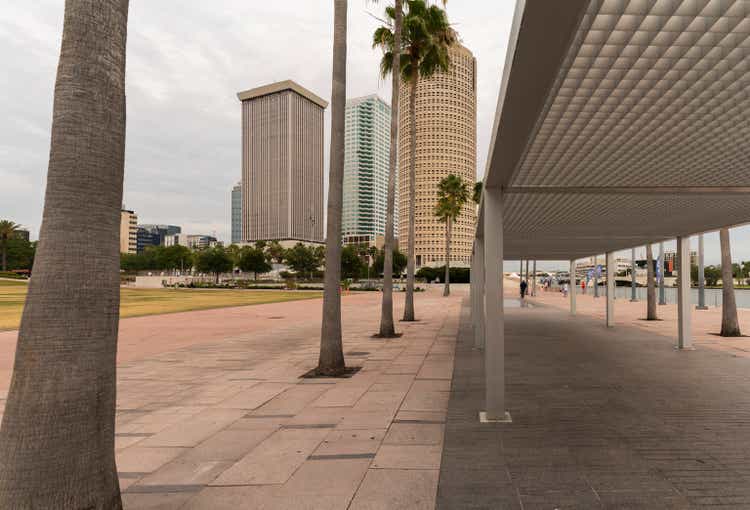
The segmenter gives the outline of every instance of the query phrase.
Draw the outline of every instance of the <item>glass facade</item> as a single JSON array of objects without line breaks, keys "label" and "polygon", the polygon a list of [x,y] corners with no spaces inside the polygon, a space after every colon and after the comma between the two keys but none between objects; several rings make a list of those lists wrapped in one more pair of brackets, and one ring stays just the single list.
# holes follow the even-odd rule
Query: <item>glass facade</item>
[{"label": "glass facade", "polygon": [[242,242],[242,188],[240,183],[236,184],[231,191],[231,243],[236,244]]},{"label": "glass facade", "polygon": [[[342,236],[345,243],[352,242],[359,244],[366,238],[373,244],[377,236],[385,236],[385,230],[389,163],[391,110],[389,105],[376,95],[348,100],[346,108],[345,141],[345,160],[343,190]],[[394,227],[394,236],[398,237],[397,223]],[[398,217],[397,207],[394,216]],[[396,196],[396,207],[399,200]]]}]

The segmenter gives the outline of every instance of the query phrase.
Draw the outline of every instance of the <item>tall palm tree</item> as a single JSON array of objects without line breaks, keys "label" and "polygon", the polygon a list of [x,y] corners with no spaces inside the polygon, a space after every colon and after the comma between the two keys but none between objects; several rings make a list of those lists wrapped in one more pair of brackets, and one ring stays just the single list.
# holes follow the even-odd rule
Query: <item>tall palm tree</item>
[{"label": "tall palm tree", "polygon": [[[435,5],[430,5],[424,0],[405,0],[407,10],[404,15],[401,51],[399,66],[402,80],[410,85],[410,98],[409,107],[410,131],[409,200],[408,243],[407,268],[407,287],[403,321],[414,321],[415,246],[414,241],[415,234],[416,154],[416,96],[420,79],[427,79],[439,72],[447,72],[450,68],[449,48],[457,41],[455,31],[451,28],[444,10]],[[383,59],[381,63],[381,71],[385,74],[393,70],[393,60]],[[395,36],[382,37],[386,50],[394,48]],[[393,21],[396,12],[390,9],[385,12]],[[385,31],[389,27],[381,27]]]},{"label": "tall palm tree", "polygon": [[[392,268],[394,241],[396,178],[398,159],[398,132],[400,73],[391,73],[392,87],[389,166],[384,253],[383,293],[382,295],[380,328],[378,336],[384,338],[392,338],[396,336],[393,315],[393,272]],[[402,0],[395,0],[394,7],[388,17],[394,21],[390,26],[377,28],[373,38],[373,47],[379,47],[383,49],[383,61],[391,63],[381,63],[381,67],[383,78],[393,69],[398,69],[401,56],[402,36],[403,8]]]},{"label": "tall palm tree", "polygon": [[317,371],[318,375],[337,376],[344,374],[345,366],[342,344],[341,317],[341,259],[342,249],[341,230],[343,193],[345,108],[346,98],[347,16],[347,0],[334,0],[334,28],[332,90],[332,110],[327,218],[323,315],[322,322],[320,351]]},{"label": "tall palm tree", "polygon": [[646,244],[647,272],[647,320],[657,320],[656,293],[656,289],[654,275],[654,263],[653,252],[651,243]]},{"label": "tall palm tree", "polygon": [[445,267],[444,290],[444,296],[450,296],[450,264],[452,233],[453,222],[458,218],[464,205],[470,198],[469,184],[461,178],[462,177],[451,174],[441,180],[438,186],[438,201],[435,210],[435,214],[439,220],[446,223]]},{"label": "tall palm tree", "polygon": [[720,233],[721,263],[722,281],[722,319],[720,336],[733,337],[741,336],[741,332],[738,320],[734,287],[730,240],[728,228],[721,228]]},{"label": "tall palm tree", "polygon": [[9,220],[0,220],[0,249],[2,252],[2,271],[7,271],[7,245],[8,241],[16,236],[21,227],[17,224]]},{"label": "tall palm tree", "polygon": [[[0,434],[0,508],[33,508],[122,509],[114,452],[116,357],[119,313],[119,234],[125,147],[125,67],[128,0],[67,0],[55,90],[47,184],[40,239],[18,337],[13,374]],[[70,226],[86,224],[85,230]]]},{"label": "tall palm tree", "polygon": [[479,205],[481,201],[481,197],[483,188],[483,183],[482,181],[478,181],[474,184],[473,189],[472,196],[472,200],[475,204]]}]

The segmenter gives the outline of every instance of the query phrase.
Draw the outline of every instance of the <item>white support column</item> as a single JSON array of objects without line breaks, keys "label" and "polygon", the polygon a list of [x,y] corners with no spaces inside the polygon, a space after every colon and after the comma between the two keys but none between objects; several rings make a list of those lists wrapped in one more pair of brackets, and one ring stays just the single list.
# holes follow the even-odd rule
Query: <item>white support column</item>
[{"label": "white support column", "polygon": [[606,254],[606,274],[607,280],[606,284],[607,288],[606,299],[606,323],[607,327],[614,327],[614,308],[615,286],[615,261],[614,252],[610,252]]},{"label": "white support column", "polygon": [[689,237],[677,237],[677,251],[678,275],[677,279],[678,285],[678,349],[692,349],[691,314],[692,306],[690,296],[691,287],[690,274],[690,255],[689,253],[690,241]]},{"label": "white support column", "polygon": [[537,281],[536,274],[537,273],[536,268],[536,260],[533,261],[532,276],[532,289],[531,294],[532,296],[536,296],[536,286],[537,288],[536,281]]},{"label": "white support column", "polygon": [[510,416],[505,409],[504,358],[504,322],[502,269],[503,259],[503,204],[501,188],[484,188],[483,193],[484,212],[485,292],[485,383],[486,397],[485,410],[480,413],[480,422],[510,422]]},{"label": "white support column", "polygon": [[576,315],[576,295],[577,289],[575,267],[575,260],[571,260],[570,263],[570,314],[574,316]]},{"label": "white support column", "polygon": [[475,254],[477,270],[476,287],[477,304],[475,325],[474,330],[474,348],[483,350],[485,342],[485,274],[485,266],[484,262],[485,256],[484,249],[484,241],[480,238],[476,238],[476,250]]},{"label": "white support column", "polygon": [[470,301],[471,305],[470,310],[470,315],[473,332],[476,338],[476,334],[478,313],[477,314],[478,299],[476,290],[477,284],[476,280],[477,276],[477,267],[476,240],[475,240],[472,251],[470,267]]}]

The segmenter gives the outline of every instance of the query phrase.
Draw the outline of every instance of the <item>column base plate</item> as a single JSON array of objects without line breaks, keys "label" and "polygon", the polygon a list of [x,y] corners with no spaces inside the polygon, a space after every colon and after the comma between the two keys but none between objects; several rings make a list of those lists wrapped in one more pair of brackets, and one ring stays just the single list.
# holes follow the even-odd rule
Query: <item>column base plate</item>
[{"label": "column base plate", "polygon": [[510,413],[506,411],[503,419],[494,419],[488,418],[486,411],[479,411],[479,419],[480,423],[512,423],[512,419]]}]

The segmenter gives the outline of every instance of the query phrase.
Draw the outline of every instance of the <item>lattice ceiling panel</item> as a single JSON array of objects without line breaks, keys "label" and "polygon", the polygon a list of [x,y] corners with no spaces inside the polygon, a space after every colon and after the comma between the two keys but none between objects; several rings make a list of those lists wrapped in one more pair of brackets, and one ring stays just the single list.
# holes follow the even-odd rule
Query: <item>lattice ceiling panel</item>
[{"label": "lattice ceiling panel", "polygon": [[662,197],[650,195],[580,194],[507,194],[504,200],[504,216],[505,258],[570,259],[638,246],[648,241],[656,241],[747,222],[750,218],[750,199],[742,196],[719,197],[713,196],[682,196]]},{"label": "lattice ceiling panel", "polygon": [[582,22],[567,58],[560,70],[537,130],[512,180],[511,185],[560,186],[715,186],[750,185],[750,0],[593,0]]}]

